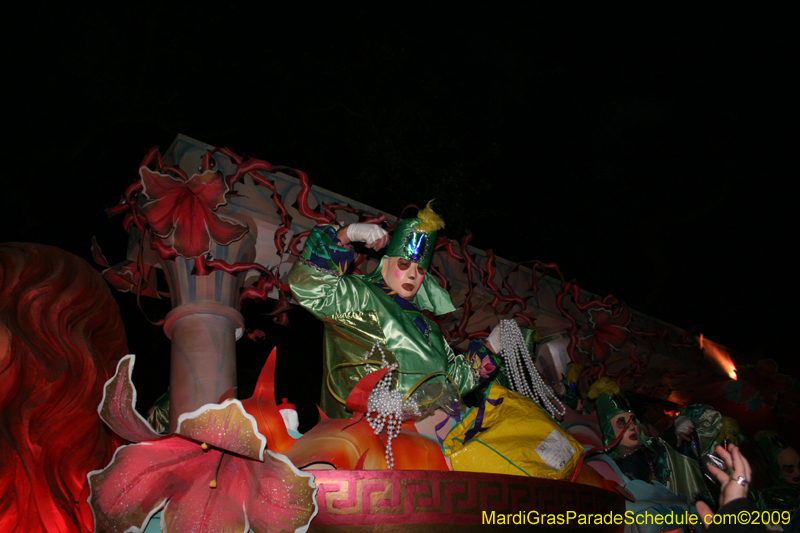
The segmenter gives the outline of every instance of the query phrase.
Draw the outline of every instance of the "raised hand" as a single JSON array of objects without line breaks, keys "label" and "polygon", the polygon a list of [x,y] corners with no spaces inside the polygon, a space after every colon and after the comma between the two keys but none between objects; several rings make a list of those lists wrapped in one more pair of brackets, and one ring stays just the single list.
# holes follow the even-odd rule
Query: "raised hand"
[{"label": "raised hand", "polygon": [[337,236],[343,245],[352,242],[362,242],[366,243],[367,248],[378,250],[384,247],[389,243],[390,237],[388,233],[377,224],[373,224],[355,223],[342,228],[337,232]]},{"label": "raised hand", "polygon": [[[712,465],[708,466],[708,471],[718,479],[721,485],[720,498],[720,508],[735,499],[746,498],[751,476],[751,469],[748,461],[741,453],[737,446],[730,445],[728,450],[721,446],[717,446],[716,451],[731,471],[730,475],[724,471]],[[706,516],[714,516],[708,505],[699,500],[696,505],[699,513],[705,524],[712,523],[706,520]]]}]

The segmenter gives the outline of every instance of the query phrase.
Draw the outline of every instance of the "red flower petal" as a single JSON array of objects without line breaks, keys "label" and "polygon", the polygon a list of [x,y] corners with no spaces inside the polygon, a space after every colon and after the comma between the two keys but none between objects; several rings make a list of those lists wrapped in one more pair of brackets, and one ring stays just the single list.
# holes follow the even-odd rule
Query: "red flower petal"
[{"label": "red flower petal", "polygon": [[211,238],[219,244],[226,245],[242,237],[247,231],[247,225],[239,225],[222,219],[201,204],[195,197],[191,196],[176,209],[173,214],[176,229],[173,238],[173,249],[184,257],[189,258],[203,255],[209,251]]},{"label": "red flower petal", "polygon": [[137,442],[156,440],[164,438],[153,430],[149,424],[135,409],[137,394],[136,390],[131,381],[132,372],[135,361],[135,355],[131,354],[124,357],[119,361],[115,375],[105,383],[103,398],[97,412],[103,420],[116,434],[128,441]]},{"label": "red flower petal", "polygon": [[177,207],[185,202],[188,198],[193,196],[190,190],[183,181],[166,174],[151,171],[144,166],[140,170],[143,186],[143,193],[150,201],[140,207],[150,225],[158,236],[165,237],[171,233],[175,224],[175,211]]},{"label": "red flower petal", "polygon": [[187,188],[186,183],[181,179],[164,173],[153,171],[146,167],[140,167],[139,172],[143,187],[142,191],[147,199],[153,201],[161,199],[176,192]]},{"label": "red flower petal", "polygon": [[91,490],[89,501],[94,513],[96,530],[112,533],[129,531],[131,525],[143,529],[148,518],[164,504],[165,500],[177,494],[191,490],[193,486],[210,492],[209,483],[214,477],[217,464],[222,454],[216,450],[203,451],[199,445],[176,436],[159,441],[125,446],[118,448],[111,462],[104,470],[91,472],[88,476]]},{"label": "red flower petal", "polygon": [[220,206],[226,204],[225,194],[230,190],[221,172],[209,171],[199,175],[195,174],[186,182],[186,185],[202,204],[211,210],[215,210]]},{"label": "red flower petal", "polygon": [[607,344],[612,348],[616,350],[620,349],[628,336],[627,330],[623,328],[614,326],[607,327],[595,331],[595,343],[600,343]]},{"label": "red flower petal", "polygon": [[246,524],[258,533],[275,532],[292,532],[308,523],[316,512],[315,488],[312,475],[300,472],[289,465],[286,458],[269,452],[263,463],[225,454],[216,477],[217,485],[213,490],[196,484],[191,490],[178,494],[169,501],[163,513],[168,531],[194,531],[201,532],[234,531],[247,531]]},{"label": "red flower petal", "polygon": [[258,432],[256,420],[252,415],[246,413],[241,403],[235,399],[229,399],[220,404],[207,404],[190,413],[185,413],[179,416],[177,433],[199,442],[204,442],[217,448],[260,461],[264,459],[264,451],[266,447],[266,438]]},{"label": "red flower petal", "polygon": [[158,173],[143,167],[139,171],[142,178],[144,195],[151,201],[139,207],[156,234],[163,239],[173,234],[173,249],[183,257],[190,258],[201,256],[209,251],[211,239],[220,244],[226,245],[242,237],[247,230],[247,226],[222,219],[213,212],[220,206],[225,204],[225,194],[229,189],[221,173],[209,171],[193,176],[186,182],[166,174]]},{"label": "red flower petal", "polygon": [[256,533],[279,532],[293,532],[310,522],[317,513],[316,496],[316,486],[313,475],[298,471],[286,457],[269,451],[264,463],[246,462],[246,468],[253,472],[247,477],[251,482],[250,502],[247,509],[251,527]]},{"label": "red flower petal", "polygon": [[212,239],[217,243],[222,245],[226,245],[239,239],[248,231],[247,225],[226,220],[211,212],[207,212],[205,215],[206,226]]}]

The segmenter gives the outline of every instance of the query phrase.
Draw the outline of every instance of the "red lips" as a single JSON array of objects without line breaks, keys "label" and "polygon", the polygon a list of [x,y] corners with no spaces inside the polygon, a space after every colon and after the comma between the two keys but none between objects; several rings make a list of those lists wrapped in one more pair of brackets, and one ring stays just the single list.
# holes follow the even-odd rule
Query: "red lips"
[{"label": "red lips", "polygon": [[415,288],[414,284],[406,283],[404,284],[402,284],[402,288],[407,291],[410,292],[414,290]]}]

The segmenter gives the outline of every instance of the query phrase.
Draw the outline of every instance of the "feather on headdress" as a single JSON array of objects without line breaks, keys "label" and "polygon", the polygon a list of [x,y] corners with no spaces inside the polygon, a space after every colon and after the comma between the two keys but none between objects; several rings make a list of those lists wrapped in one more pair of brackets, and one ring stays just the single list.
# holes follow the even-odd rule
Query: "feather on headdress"
[{"label": "feather on headdress", "polygon": [[614,381],[608,377],[604,377],[599,379],[592,384],[588,393],[588,397],[591,399],[597,399],[603,392],[613,396],[620,393],[620,386]]},{"label": "feather on headdress", "polygon": [[432,208],[433,199],[427,203],[425,208],[419,211],[417,215],[419,222],[414,228],[416,230],[428,233],[441,230],[446,226],[443,220]]}]

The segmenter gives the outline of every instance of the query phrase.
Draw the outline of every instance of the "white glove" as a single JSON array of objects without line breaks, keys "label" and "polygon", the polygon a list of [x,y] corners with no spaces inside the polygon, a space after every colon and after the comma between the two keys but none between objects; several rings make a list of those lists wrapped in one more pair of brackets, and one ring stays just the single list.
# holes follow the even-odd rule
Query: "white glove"
[{"label": "white glove", "polygon": [[685,416],[680,416],[675,420],[674,427],[677,437],[687,437],[689,434],[695,427],[691,420]]},{"label": "white glove", "polygon": [[493,329],[487,339],[489,349],[497,355],[502,349],[500,325],[498,323]]},{"label": "white glove", "polygon": [[356,223],[347,226],[347,236],[351,241],[358,242],[363,242],[370,244],[383,238],[389,234],[377,224]]}]

